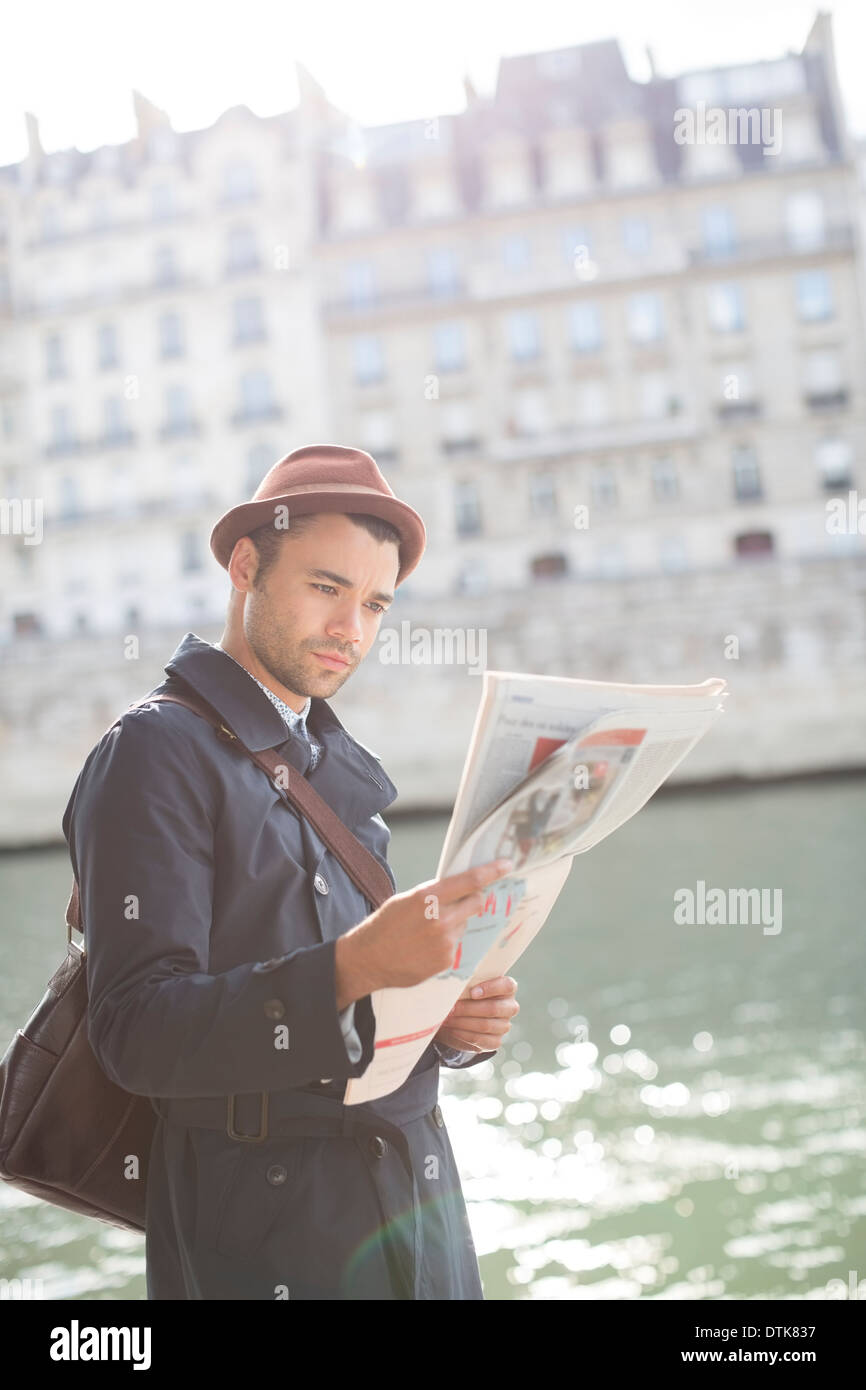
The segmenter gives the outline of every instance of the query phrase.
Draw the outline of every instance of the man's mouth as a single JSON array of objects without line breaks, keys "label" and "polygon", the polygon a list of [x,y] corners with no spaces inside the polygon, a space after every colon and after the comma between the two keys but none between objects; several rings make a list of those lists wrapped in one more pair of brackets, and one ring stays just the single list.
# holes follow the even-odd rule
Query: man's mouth
[{"label": "man's mouth", "polygon": [[350,664],[348,660],[339,657],[333,654],[315,652],[314,655],[321,661],[333,669],[346,669]]}]

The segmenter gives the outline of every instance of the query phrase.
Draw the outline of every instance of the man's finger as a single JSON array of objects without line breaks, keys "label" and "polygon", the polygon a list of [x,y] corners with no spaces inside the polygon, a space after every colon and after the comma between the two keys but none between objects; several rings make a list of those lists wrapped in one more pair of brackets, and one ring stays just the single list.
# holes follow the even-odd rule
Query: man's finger
[{"label": "man's finger", "polygon": [[505,1017],[512,1018],[519,1012],[520,1006],[514,997],[508,996],[503,996],[495,998],[480,1000],[460,999],[455,1005],[447,1017],[451,1019],[462,1018],[466,1019],[473,1018]]},{"label": "man's finger", "polygon": [[500,976],[473,986],[470,992],[462,997],[477,999],[503,996],[515,993],[518,983],[510,976]]}]

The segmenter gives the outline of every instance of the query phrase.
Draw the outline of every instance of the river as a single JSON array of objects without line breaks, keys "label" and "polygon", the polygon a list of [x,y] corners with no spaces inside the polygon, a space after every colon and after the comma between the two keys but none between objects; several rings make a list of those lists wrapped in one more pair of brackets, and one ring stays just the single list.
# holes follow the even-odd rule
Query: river
[{"label": "river", "polygon": [[[495,1061],[442,1075],[442,1106],[460,1168],[487,1299],[552,1300],[866,1298],[866,951],[862,907],[866,897],[866,781],[831,778],[747,789],[675,791],[655,797],[632,821],[587,855],[577,857],[549,923],[514,969],[521,1011]],[[31,1281],[49,1299],[141,1299],[145,1296],[143,1238],[63,1211],[0,1184],[0,1278]],[[64,913],[71,873],[64,849],[0,856],[3,974],[0,984],[0,1039],[4,1045],[34,1007],[65,948]],[[447,821],[431,817],[393,821],[391,859],[401,889],[432,876]],[[688,888],[698,897],[719,889],[764,889],[764,912],[748,921],[683,922],[675,906]]]}]

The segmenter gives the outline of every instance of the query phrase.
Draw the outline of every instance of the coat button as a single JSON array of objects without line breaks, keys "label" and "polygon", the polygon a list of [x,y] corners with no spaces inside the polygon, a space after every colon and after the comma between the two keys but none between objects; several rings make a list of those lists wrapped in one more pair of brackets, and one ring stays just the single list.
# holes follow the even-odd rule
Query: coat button
[{"label": "coat button", "polygon": [[327,882],[321,874],[317,873],[314,879],[314,885],[317,891],[322,894],[327,894],[329,891],[329,886]]},{"label": "coat button", "polygon": [[273,1019],[280,1019],[284,1016],[285,1008],[281,1000],[277,999],[270,999],[265,1002],[263,1006],[263,1010],[266,1016]]},{"label": "coat button", "polygon": [[273,1185],[280,1185],[285,1182],[287,1175],[287,1171],[284,1165],[274,1164],[269,1167],[266,1174],[267,1181]]},{"label": "coat button", "polygon": [[433,1109],[432,1114],[436,1124],[440,1127],[444,1127],[444,1120],[440,1106],[437,1104]]},{"label": "coat button", "polygon": [[388,1146],[386,1141],[381,1136],[377,1135],[371,1138],[370,1143],[370,1149],[375,1157],[380,1158],[384,1156],[387,1152]]}]

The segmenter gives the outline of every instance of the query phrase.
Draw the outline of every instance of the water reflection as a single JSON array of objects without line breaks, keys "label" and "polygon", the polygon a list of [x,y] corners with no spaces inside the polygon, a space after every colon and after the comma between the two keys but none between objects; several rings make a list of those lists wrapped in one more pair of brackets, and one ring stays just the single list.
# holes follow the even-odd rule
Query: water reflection
[{"label": "water reflection", "polygon": [[[612,839],[576,861],[553,918],[516,968],[521,1012],[497,1060],[443,1075],[443,1109],[459,1163],[488,1299],[705,1299],[866,1297],[865,1116],[863,1006],[866,961],[859,905],[866,883],[860,843],[866,784],[842,779],[802,787],[658,798]],[[62,1211],[0,1185],[1,1275],[42,1279],[45,1297],[65,1299],[143,1298],[143,1239]],[[61,953],[69,869],[62,853],[0,860],[0,874],[11,911],[3,934],[7,960],[16,962],[0,986],[0,1013],[6,1038],[31,1008]],[[771,937],[757,925],[684,927],[673,922],[673,893],[699,878],[724,885],[764,885],[784,892],[784,929]],[[445,827],[444,818],[394,823],[391,859],[401,888],[432,876]]]}]

